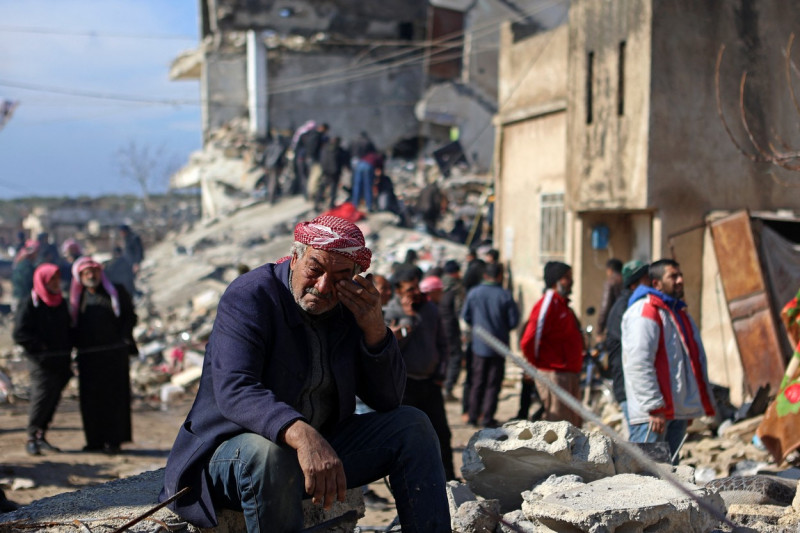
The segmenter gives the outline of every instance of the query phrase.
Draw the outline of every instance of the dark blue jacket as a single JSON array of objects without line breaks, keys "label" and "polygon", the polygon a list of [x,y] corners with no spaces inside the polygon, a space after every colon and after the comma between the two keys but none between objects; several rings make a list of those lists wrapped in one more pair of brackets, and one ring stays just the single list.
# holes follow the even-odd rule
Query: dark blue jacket
[{"label": "dark blue jacket", "polygon": [[[237,278],[229,287],[219,302],[217,315],[206,352],[199,390],[193,406],[180,430],[167,462],[161,502],[188,485],[193,490],[170,505],[175,512],[195,525],[206,527],[216,526],[216,516],[209,488],[206,467],[211,456],[220,443],[238,434],[252,431],[276,443],[280,433],[288,424],[303,417],[295,409],[308,372],[309,353],[303,319],[289,289],[289,261],[279,264],[267,264]],[[379,354],[371,354],[364,345],[363,334],[349,311],[340,305],[339,323],[334,328],[340,335],[331,345],[332,367],[338,393],[338,423],[354,414],[356,393],[368,406],[378,411],[387,411],[400,405],[406,381],[405,368],[394,336],[387,330],[386,345]]]},{"label": "dark blue jacket", "polygon": [[[481,326],[503,343],[508,344],[510,331],[518,325],[520,317],[518,308],[510,292],[504,289],[499,284],[483,282],[468,292],[461,314],[462,319],[473,328]],[[473,352],[476,356],[485,357],[499,355],[477,335],[473,333],[472,338],[472,346]]]}]

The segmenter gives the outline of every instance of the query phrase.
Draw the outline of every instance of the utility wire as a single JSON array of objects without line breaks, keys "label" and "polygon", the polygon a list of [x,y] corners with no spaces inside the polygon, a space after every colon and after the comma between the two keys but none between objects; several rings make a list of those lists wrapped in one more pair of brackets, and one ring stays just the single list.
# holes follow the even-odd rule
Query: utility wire
[{"label": "utility wire", "polygon": [[194,41],[198,40],[196,36],[171,34],[136,34],[114,33],[108,33],[92,31],[67,30],[51,28],[37,27],[11,26],[6,26],[0,25],[0,32],[7,33],[36,34],[43,35],[66,36],[74,37],[76,36],[94,38],[146,39],[159,40],[171,40]]},{"label": "utility wire", "polygon": [[49,93],[116,101],[125,102],[131,102],[145,104],[156,104],[177,106],[184,105],[199,105],[201,101],[197,100],[168,99],[160,98],[149,98],[141,96],[106,93],[76,89],[60,88],[35,84],[15,82],[16,81],[0,79],[0,86]]},{"label": "utility wire", "polygon": [[[354,68],[349,67],[327,71],[312,76],[319,81],[314,83],[285,86],[288,80],[282,80],[282,84],[273,86],[268,93],[277,94],[328,85],[370,77],[401,65],[408,65],[428,61],[431,57],[442,54],[452,48],[459,48],[459,52],[454,58],[462,56],[463,40],[448,43],[444,43],[454,36],[463,35],[468,30],[464,29],[444,36],[434,42],[440,42],[444,44],[436,45],[437,50],[430,52],[426,51],[417,56],[398,60],[389,64],[372,67],[368,67],[369,63],[357,65],[363,72],[346,73]],[[499,31],[499,22],[503,20],[511,20],[504,17],[499,17],[470,29],[470,35],[483,37]],[[528,12],[529,16],[559,4],[563,4],[563,0],[556,0],[547,4],[539,4],[533,9]],[[392,55],[390,54],[371,63],[381,62]],[[407,50],[396,53],[405,54]],[[341,74],[337,79],[336,74]]]},{"label": "utility wire", "polygon": [[[535,14],[560,4],[563,4],[564,0],[553,0],[547,3],[537,3],[532,9],[511,16],[503,15],[490,19],[479,24],[450,33],[428,42],[428,48],[450,48],[463,46],[463,36],[468,33],[474,37],[487,29],[489,34],[498,29],[500,23],[506,20],[524,20]],[[416,47],[411,49],[406,48],[375,58],[370,61],[338,69],[333,69],[313,74],[299,76],[282,80],[283,83],[323,78],[357,69],[363,69],[409,53],[420,51]],[[423,53],[419,60],[425,60],[425,54]],[[458,41],[449,42],[458,39]]]},{"label": "utility wire", "polygon": [[571,409],[585,420],[594,424],[615,443],[617,447],[630,456],[642,467],[652,474],[664,480],[697,504],[702,509],[734,531],[738,531],[737,526],[726,516],[724,508],[720,509],[702,498],[694,491],[686,487],[682,481],[668,469],[669,465],[660,466],[640,449],[623,438],[615,431],[607,425],[595,414],[584,406],[563,388],[548,379],[526,360],[512,352],[509,347],[496,338],[483,327],[477,326],[474,333],[497,352],[517,365],[539,385],[546,387]]}]

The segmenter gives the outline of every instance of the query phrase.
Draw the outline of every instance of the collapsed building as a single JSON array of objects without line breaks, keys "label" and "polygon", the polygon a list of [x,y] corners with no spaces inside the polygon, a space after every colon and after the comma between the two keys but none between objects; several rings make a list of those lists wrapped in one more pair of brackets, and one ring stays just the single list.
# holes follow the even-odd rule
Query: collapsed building
[{"label": "collapsed building", "polygon": [[201,44],[175,59],[170,70],[171,80],[199,80],[202,105],[203,150],[192,155],[188,164],[171,178],[173,188],[201,187],[204,218],[211,218],[230,211],[250,197],[263,173],[254,160],[255,142],[273,131],[290,135],[309,120],[330,124],[332,135],[340,136],[346,146],[364,130],[380,150],[406,160],[456,141],[458,153],[474,172],[483,173],[491,167],[494,137],[492,118],[497,110],[497,46],[501,21],[523,19],[539,28],[548,28],[564,17],[567,5],[533,0],[517,2],[446,0],[389,1],[378,4],[351,1],[247,2],[232,0],[203,0],[199,2]]}]

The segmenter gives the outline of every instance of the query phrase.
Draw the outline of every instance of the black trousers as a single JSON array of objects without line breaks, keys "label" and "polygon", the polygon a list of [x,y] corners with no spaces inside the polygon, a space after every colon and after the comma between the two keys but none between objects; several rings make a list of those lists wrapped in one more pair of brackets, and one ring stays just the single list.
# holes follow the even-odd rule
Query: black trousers
[{"label": "black trousers", "polygon": [[501,356],[494,356],[484,357],[473,355],[472,365],[473,369],[473,381],[470,394],[469,417],[469,423],[485,425],[493,423],[497,407],[499,395],[504,375],[505,358]]},{"label": "black trousers", "polygon": [[72,376],[70,355],[55,355],[46,357],[41,361],[28,358],[27,363],[30,375],[31,386],[29,410],[29,419],[27,431],[29,438],[35,438],[44,435],[52,420],[61,397],[62,392]]},{"label": "black trousers", "polygon": [[448,338],[448,343],[450,347],[449,352],[446,370],[446,375],[444,385],[445,391],[448,393],[452,393],[459,376],[464,355],[460,345],[460,339]]},{"label": "black trousers", "polygon": [[441,387],[431,379],[419,380],[408,378],[402,403],[416,408],[424,412],[430,420],[438,439],[446,478],[448,480],[455,479],[451,442],[451,433],[447,420]]},{"label": "black trousers", "polygon": [[[521,385],[520,402],[519,410],[517,416],[518,419],[523,420],[527,420],[529,416],[530,407],[533,401],[533,398],[539,399],[538,393],[533,378],[523,377]],[[536,419],[540,418],[541,412],[537,418]]]}]

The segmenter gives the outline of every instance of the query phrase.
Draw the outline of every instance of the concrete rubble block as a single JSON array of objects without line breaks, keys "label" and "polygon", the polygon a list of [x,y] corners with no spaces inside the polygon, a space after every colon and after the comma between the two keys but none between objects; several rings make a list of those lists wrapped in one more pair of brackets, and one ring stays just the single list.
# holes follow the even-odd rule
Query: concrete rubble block
[{"label": "concrete rubble block", "polygon": [[791,505],[795,513],[800,513],[800,490],[796,490],[794,498],[793,499]]},{"label": "concrete rubble block", "polygon": [[719,436],[724,438],[736,440],[737,439],[749,441],[752,437],[756,430],[763,420],[763,415],[761,415],[756,417],[744,420],[730,425],[724,428],[720,427]]},{"label": "concrete rubble block", "polygon": [[537,526],[528,520],[520,509],[505,514],[502,518],[505,523],[511,524],[514,528],[509,527],[502,523],[499,524],[496,530],[499,533],[537,533]]},{"label": "concrete rubble block", "polygon": [[[648,467],[640,465],[638,461],[618,444],[614,443],[614,449],[613,454],[616,474],[629,473],[652,473]],[[631,443],[651,459],[657,463],[662,464],[669,464],[671,459],[669,451],[669,445],[665,442],[657,442],[653,443]]]},{"label": "concrete rubble block", "polygon": [[199,351],[191,350],[187,350],[184,355],[184,365],[189,366],[198,366],[202,367],[204,359],[204,353]]},{"label": "concrete rubble block", "polygon": [[769,505],[733,504],[728,508],[727,517],[736,524],[745,527],[751,527],[760,531],[762,530],[759,524],[765,524],[773,526],[777,526],[779,521],[785,514],[785,508],[781,506]]},{"label": "concrete rubble block", "polygon": [[216,308],[223,291],[211,288],[203,291],[192,298],[192,307],[194,316],[201,316]]},{"label": "concrete rubble block", "polygon": [[[551,494],[533,503],[524,502],[521,509],[529,520],[540,527],[539,531],[626,533],[640,532],[657,533],[678,532],[687,533],[708,531],[718,523],[719,519],[702,508],[692,499],[667,482],[653,477],[630,474],[623,474],[591,482],[583,486],[563,492]],[[693,485],[685,485],[708,505],[718,510],[722,516],[726,512],[721,497]]]},{"label": "concrete rubble block", "polygon": [[561,492],[584,486],[586,484],[580,476],[571,474],[569,475],[560,476],[552,475],[535,485],[530,491],[525,491],[522,493],[523,501],[528,502],[535,502],[551,494]]},{"label": "concrete rubble block", "polygon": [[185,387],[190,384],[199,380],[202,374],[202,366],[194,366],[188,368],[185,370],[172,376],[170,381],[172,385],[175,385],[181,387]]},{"label": "concrete rubble block", "polygon": [[478,499],[466,484],[455,481],[447,481],[446,490],[451,518],[455,514],[461,505],[469,501],[474,501]]},{"label": "concrete rubble block", "polygon": [[522,502],[521,492],[529,489],[538,481],[551,475],[576,474],[589,481],[614,475],[613,448],[610,439],[599,433],[586,433],[567,422],[517,421],[508,423],[499,428],[481,430],[471,438],[463,454],[462,474],[472,490],[481,497],[498,499],[504,512],[518,509]]},{"label": "concrete rubble block", "polygon": [[[333,505],[329,511],[325,511],[321,506],[313,504],[310,500],[304,500],[303,504],[304,522],[304,528],[310,528],[314,526],[341,516],[352,510],[356,511],[354,518],[337,523],[329,528],[323,530],[327,533],[353,533],[358,520],[365,515],[365,507],[361,487],[347,490],[344,502],[335,501]],[[217,510],[218,525],[214,528],[202,528],[198,530],[202,533],[236,533],[246,531],[244,519],[242,512],[226,509]]]},{"label": "concrete rubble block", "polygon": [[139,346],[139,356],[140,360],[144,361],[147,357],[153,357],[160,354],[167,348],[166,344],[159,340],[155,340],[142,345],[144,346]]},{"label": "concrete rubble block", "polygon": [[[158,496],[163,485],[164,468],[84,489],[38,500],[13,512],[0,515],[0,531],[6,531],[5,526],[12,522],[22,521],[25,530],[53,533],[74,533],[79,530],[108,531],[121,526],[131,519],[141,516],[158,505]],[[330,511],[325,511],[319,506],[314,506],[309,500],[304,502],[304,527],[308,528],[352,510],[356,511],[355,518],[325,531],[340,533],[353,531],[358,519],[364,516],[365,510],[361,488],[347,490],[345,502],[335,502]],[[203,531],[218,533],[228,533],[246,531],[242,512],[223,510],[219,512],[219,526],[212,529],[201,529],[187,523],[167,508],[162,508],[150,517],[165,523],[171,531],[180,531],[184,533],[197,533]],[[131,528],[130,531],[154,531],[153,521],[144,521]],[[76,528],[75,519],[83,522],[88,528]]]},{"label": "concrete rubble block", "polygon": [[452,530],[461,533],[478,533],[493,532],[499,523],[498,518],[500,518],[500,505],[498,500],[478,500],[468,501],[462,504],[454,515],[451,515],[451,524]]}]

